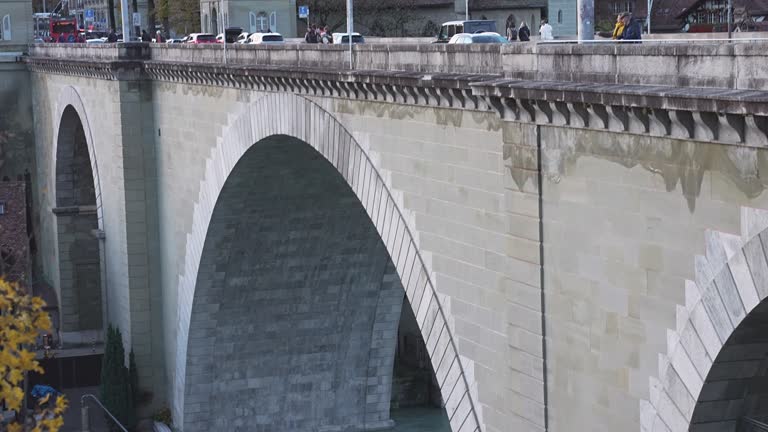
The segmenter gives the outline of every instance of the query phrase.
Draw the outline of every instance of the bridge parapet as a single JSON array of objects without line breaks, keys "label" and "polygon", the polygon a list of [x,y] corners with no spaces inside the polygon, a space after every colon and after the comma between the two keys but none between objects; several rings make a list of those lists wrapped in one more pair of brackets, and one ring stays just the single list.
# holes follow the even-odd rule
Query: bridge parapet
[{"label": "bridge parapet", "polygon": [[[632,45],[597,44],[593,45],[540,44],[480,45],[416,44],[372,44],[354,46],[354,69],[436,73],[495,74],[517,79],[579,82],[586,83],[660,85],[680,87],[702,87],[740,89],[768,89],[768,42],[735,43],[703,42],[699,44],[672,43],[661,45],[644,44]],[[31,57],[65,58],[72,60],[112,60],[143,59],[179,63],[224,64],[224,53],[221,45],[150,44],[132,43],[95,46],[63,44],[41,44],[30,47]],[[227,49],[227,64],[240,65],[307,67],[337,71],[349,69],[349,53],[346,46],[337,45],[331,46],[299,44],[279,45],[229,45]]]}]

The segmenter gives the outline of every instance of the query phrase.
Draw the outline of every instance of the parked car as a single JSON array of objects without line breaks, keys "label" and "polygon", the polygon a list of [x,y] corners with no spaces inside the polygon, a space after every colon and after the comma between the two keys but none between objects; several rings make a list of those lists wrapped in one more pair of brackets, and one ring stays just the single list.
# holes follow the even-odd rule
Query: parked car
[{"label": "parked car", "polygon": [[285,42],[283,36],[278,33],[254,33],[250,35],[247,44],[282,44]]},{"label": "parked car", "polygon": [[98,38],[86,39],[86,44],[100,44],[105,43],[107,42],[107,38],[105,37],[101,38]]},{"label": "parked car", "polygon": [[197,44],[218,43],[217,38],[215,35],[208,33],[193,33],[188,36],[186,43]]},{"label": "parked car", "polygon": [[[333,44],[349,44],[349,33],[333,33]],[[352,44],[361,44],[365,43],[364,37],[360,33],[354,32],[352,34]]]},{"label": "parked car", "polygon": [[454,35],[462,33],[468,33],[470,34],[488,32],[497,32],[495,21],[489,20],[467,20],[463,21],[450,21],[442,24],[440,32],[435,43],[447,43]]},{"label": "parked car", "polygon": [[482,33],[477,33],[473,34],[465,33],[456,34],[449,40],[448,44],[467,44],[490,43],[497,43],[502,44],[509,43],[508,40],[497,33],[493,32],[484,32]]},{"label": "parked car", "polygon": [[186,41],[182,38],[183,39],[175,38],[169,38],[171,39],[167,39],[165,43],[170,44],[180,43],[184,43]]},{"label": "parked car", "polygon": [[248,32],[243,32],[238,35],[238,36],[235,42],[235,43],[240,44],[247,44],[250,36],[251,34]]}]

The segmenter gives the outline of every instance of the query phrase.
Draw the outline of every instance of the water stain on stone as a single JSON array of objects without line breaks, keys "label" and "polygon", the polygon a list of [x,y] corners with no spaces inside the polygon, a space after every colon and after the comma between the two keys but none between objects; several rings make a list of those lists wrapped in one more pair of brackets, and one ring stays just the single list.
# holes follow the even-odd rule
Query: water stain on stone
[{"label": "water stain on stone", "polygon": [[626,134],[595,131],[579,131],[560,128],[542,128],[542,162],[543,176],[556,184],[573,169],[580,157],[592,157],[616,163],[628,169],[639,166],[661,177],[668,192],[674,191],[679,184],[691,212],[695,210],[696,200],[701,194],[704,175],[708,171],[721,173],[728,178],[749,198],[756,198],[767,188],[760,175],[760,166],[768,170],[768,158],[763,151],[749,147],[728,145]]}]

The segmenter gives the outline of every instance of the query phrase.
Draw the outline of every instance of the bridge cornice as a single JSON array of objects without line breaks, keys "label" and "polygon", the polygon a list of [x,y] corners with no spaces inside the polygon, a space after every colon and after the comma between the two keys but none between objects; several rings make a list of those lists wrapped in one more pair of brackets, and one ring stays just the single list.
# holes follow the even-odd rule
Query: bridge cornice
[{"label": "bridge cornice", "polygon": [[112,80],[150,80],[271,92],[286,92],[304,95],[444,108],[496,112],[503,120],[577,128],[581,128],[757,147],[768,147],[768,91],[637,84],[587,83],[565,81],[527,80],[505,77],[499,74],[446,73],[376,70],[343,70],[291,65],[224,65],[205,62],[181,62],[154,60],[144,45],[132,50],[107,49],[90,53],[87,48],[78,48],[90,54],[88,59],[61,58],[56,52],[43,51],[27,59],[31,71]]}]

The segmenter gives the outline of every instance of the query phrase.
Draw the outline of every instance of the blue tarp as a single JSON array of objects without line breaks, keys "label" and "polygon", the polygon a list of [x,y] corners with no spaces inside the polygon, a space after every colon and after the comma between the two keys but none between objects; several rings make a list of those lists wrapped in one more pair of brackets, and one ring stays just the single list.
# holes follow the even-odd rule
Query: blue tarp
[{"label": "blue tarp", "polygon": [[32,396],[38,399],[42,398],[49,394],[54,398],[58,396],[60,393],[53,388],[49,386],[45,385],[35,385],[32,390],[31,393]]}]

